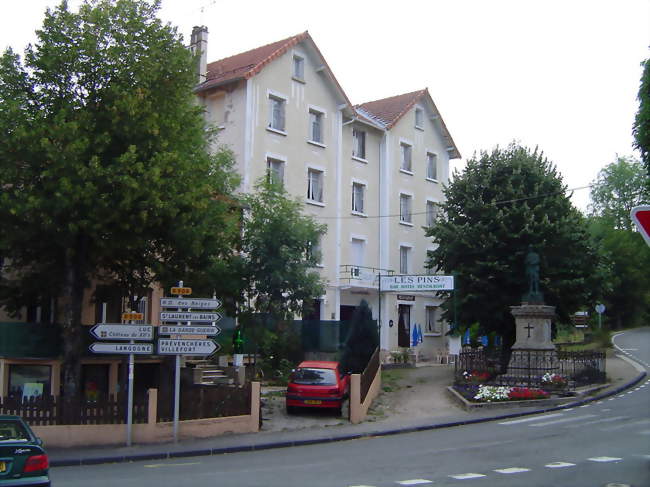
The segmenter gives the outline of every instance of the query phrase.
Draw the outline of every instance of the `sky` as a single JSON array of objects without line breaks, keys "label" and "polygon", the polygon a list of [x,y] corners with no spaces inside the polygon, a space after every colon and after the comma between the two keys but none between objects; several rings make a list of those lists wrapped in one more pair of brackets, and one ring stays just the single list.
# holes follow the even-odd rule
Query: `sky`
[{"label": "sky", "polygon": [[[515,141],[530,148],[539,147],[556,166],[568,188],[583,188],[595,180],[599,170],[620,156],[639,155],[633,148],[632,126],[638,106],[637,97],[642,70],[640,63],[650,56],[650,0],[398,0],[332,0],[316,2],[305,0],[161,0],[160,19],[177,27],[187,42],[193,25],[206,25],[209,31],[208,58],[209,62],[294,35],[308,30],[352,103],[356,104],[428,88],[463,158],[451,162],[452,170],[461,170],[473,154]],[[57,5],[58,0],[3,1],[0,5],[0,47],[22,52],[27,44],[36,40],[34,31],[41,26],[45,8]],[[571,197],[578,208],[587,210],[589,189],[576,189]],[[69,0],[73,9],[83,0]]]}]

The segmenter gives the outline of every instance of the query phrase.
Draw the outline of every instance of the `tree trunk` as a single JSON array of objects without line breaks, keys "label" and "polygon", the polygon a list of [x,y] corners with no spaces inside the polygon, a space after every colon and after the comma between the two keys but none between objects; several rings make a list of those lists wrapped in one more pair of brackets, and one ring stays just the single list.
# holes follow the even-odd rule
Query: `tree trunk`
[{"label": "tree trunk", "polygon": [[76,397],[80,392],[81,367],[80,362],[82,339],[82,332],[81,319],[85,279],[83,271],[83,264],[85,257],[85,244],[80,237],[77,247],[68,249],[65,256],[65,270],[64,283],[61,295],[63,306],[62,328],[63,340],[63,395],[67,398]]}]

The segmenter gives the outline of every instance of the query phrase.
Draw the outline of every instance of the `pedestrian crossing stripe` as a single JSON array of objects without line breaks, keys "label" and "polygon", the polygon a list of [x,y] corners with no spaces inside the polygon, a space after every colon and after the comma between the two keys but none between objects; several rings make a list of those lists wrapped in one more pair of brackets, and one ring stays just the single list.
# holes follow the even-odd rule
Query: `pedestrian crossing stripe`
[{"label": "pedestrian crossing stripe", "polygon": [[450,477],[459,480],[471,479],[485,477],[486,475],[474,473],[464,473],[466,474],[450,475]]},{"label": "pedestrian crossing stripe", "polygon": [[623,458],[612,457],[608,457],[604,456],[602,457],[597,457],[589,458],[588,460],[590,461],[603,463],[608,462],[620,461]]},{"label": "pedestrian crossing stripe", "polygon": [[555,463],[546,464],[545,467],[550,468],[565,468],[574,466],[577,464],[565,462],[553,462]]},{"label": "pedestrian crossing stripe", "polygon": [[494,470],[495,472],[505,474],[510,474],[521,473],[530,471],[530,469],[526,468],[520,468],[514,467],[512,468],[498,469]]}]

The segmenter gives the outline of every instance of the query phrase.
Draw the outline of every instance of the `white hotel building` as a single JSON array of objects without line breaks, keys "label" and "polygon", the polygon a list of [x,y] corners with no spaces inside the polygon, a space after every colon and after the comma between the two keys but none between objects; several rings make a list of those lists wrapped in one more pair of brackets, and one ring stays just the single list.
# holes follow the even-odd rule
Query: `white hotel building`
[{"label": "white hotel building", "polygon": [[374,318],[380,319],[381,351],[396,350],[415,324],[420,325],[425,340],[418,346],[423,356],[446,348],[445,324],[439,321],[440,300],[431,292],[382,293],[379,299],[378,274],[425,274],[426,253],[433,248],[423,229],[443,197],[442,188],[449,178],[449,161],[460,155],[427,89],[352,106],[311,37],[307,32],[211,63],[207,63],[207,28],[194,28],[191,47],[200,51],[200,80],[196,93],[209,121],[220,128],[218,143],[228,145],[235,153],[237,170],[242,176],[241,191],[250,192],[258,180],[270,171],[280,178],[290,195],[304,199],[304,212],[328,226],[320,244],[322,259],[319,270],[327,284],[326,294],[316,297],[315,317],[324,320],[343,320],[348,318],[363,298],[370,304]]}]

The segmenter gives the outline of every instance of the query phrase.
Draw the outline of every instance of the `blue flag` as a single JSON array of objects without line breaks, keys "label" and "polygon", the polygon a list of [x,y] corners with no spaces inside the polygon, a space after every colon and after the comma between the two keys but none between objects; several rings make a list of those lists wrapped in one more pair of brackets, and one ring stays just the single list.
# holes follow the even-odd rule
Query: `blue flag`
[{"label": "blue flag", "polygon": [[422,330],[420,325],[418,324],[417,326],[419,338],[419,342],[422,343],[423,341],[423,335]]},{"label": "blue flag", "polygon": [[469,344],[470,342],[470,329],[468,328],[465,333],[463,337],[462,343],[465,344]]},{"label": "blue flag", "polygon": [[418,337],[417,326],[415,325],[413,326],[412,335],[412,346],[414,347],[418,345]]},{"label": "blue flag", "polygon": [[480,340],[483,346],[486,347],[487,347],[489,342],[488,341],[488,336],[484,335],[485,336],[480,337]]}]

